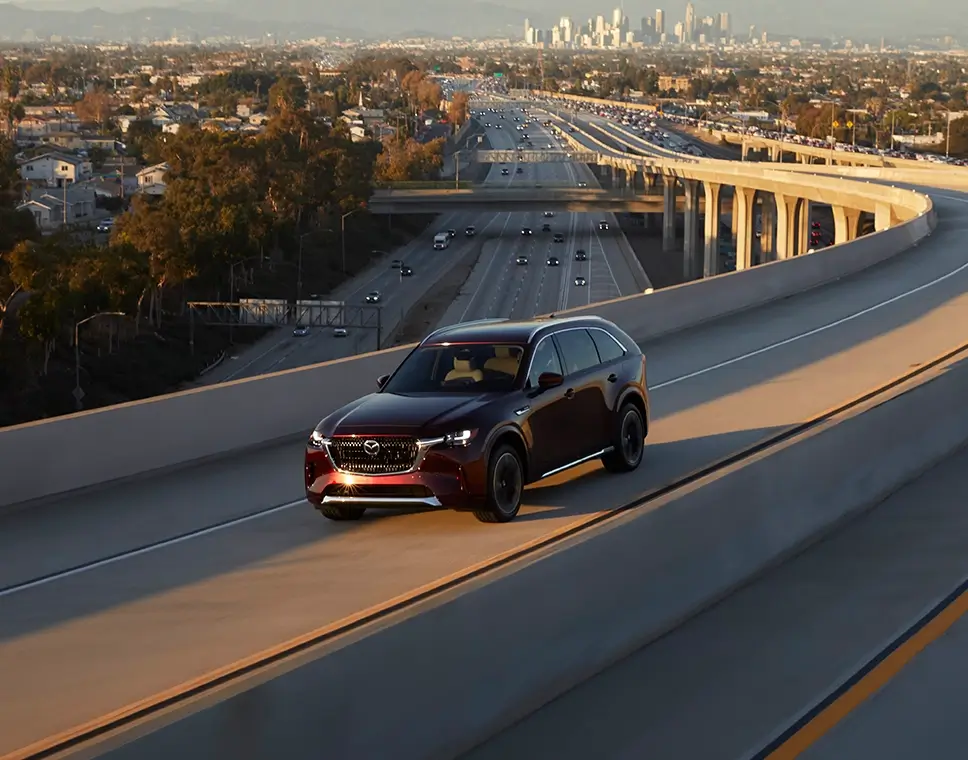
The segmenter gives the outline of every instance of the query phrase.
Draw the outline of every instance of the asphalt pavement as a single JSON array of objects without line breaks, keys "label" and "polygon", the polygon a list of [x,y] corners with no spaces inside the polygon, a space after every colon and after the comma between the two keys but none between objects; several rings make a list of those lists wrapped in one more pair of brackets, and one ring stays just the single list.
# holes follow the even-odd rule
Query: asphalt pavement
[{"label": "asphalt pavement", "polygon": [[[565,694],[466,756],[464,760],[524,760],[532,757],[679,760],[745,760],[759,754],[774,737],[831,694],[864,663],[922,615],[926,607],[956,588],[968,573],[968,513],[963,509],[968,480],[968,450],[962,450],[920,477],[861,518],[659,640]],[[802,757],[806,760],[953,758],[964,757],[965,678],[968,674],[968,622],[962,619],[944,636],[913,657],[904,669],[859,707],[841,709],[840,722],[814,743],[781,750],[774,758]]]},{"label": "asphalt pavement", "polygon": [[[654,421],[643,466],[634,473],[615,478],[594,462],[527,488],[520,518],[498,530],[486,530],[469,515],[444,511],[394,514],[374,510],[356,524],[334,524],[323,519],[303,500],[302,444],[274,446],[134,482],[122,483],[3,517],[0,523],[0,694],[0,754],[90,720],[346,617],[559,529],[582,517],[615,506],[870,389],[968,338],[968,253],[963,246],[968,196],[933,192],[939,215],[938,229],[915,250],[851,278],[648,345]],[[119,749],[112,757],[212,757],[212,748],[237,743],[237,724],[216,703],[188,724],[176,723]],[[660,698],[669,701],[664,724],[643,709],[638,715],[644,726],[686,727],[676,735],[689,746],[715,735],[697,729],[721,707],[713,682],[687,688],[672,679]],[[327,737],[316,735],[311,721],[294,729],[262,709],[246,716],[247,725],[266,742],[277,741],[291,758],[325,756]],[[671,660],[696,677],[721,642],[714,631]],[[808,679],[815,660],[800,660],[797,637],[781,639],[779,630],[771,640],[794,677]],[[766,712],[742,738],[756,738],[792,710],[797,699],[787,700],[781,716],[767,697],[758,704]],[[284,705],[300,702],[299,690],[280,672],[266,698]],[[775,609],[764,603],[748,608],[764,626]],[[260,757],[258,746],[242,747],[233,758]],[[807,602],[793,585],[786,594],[799,605]],[[742,747],[743,743],[722,734],[722,747]],[[949,537],[960,530],[937,520]],[[736,626],[752,636],[747,617]],[[748,668],[742,677],[761,677]],[[737,732],[739,720],[724,727]],[[361,378],[362,393],[371,379]]]}]

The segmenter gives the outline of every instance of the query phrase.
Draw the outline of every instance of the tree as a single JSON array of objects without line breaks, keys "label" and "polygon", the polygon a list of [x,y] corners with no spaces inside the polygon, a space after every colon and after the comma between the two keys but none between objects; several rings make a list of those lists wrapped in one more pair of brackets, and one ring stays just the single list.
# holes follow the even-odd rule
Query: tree
[{"label": "tree", "polygon": [[112,114],[116,105],[111,97],[104,89],[93,89],[86,94],[83,99],[75,104],[75,111],[79,119],[83,121],[96,123],[99,127],[103,127]]},{"label": "tree", "polygon": [[305,109],[308,97],[308,93],[302,80],[295,76],[288,76],[279,79],[269,90],[268,96],[269,100],[269,114],[276,114],[298,110]]},{"label": "tree", "polygon": [[448,108],[448,117],[455,126],[460,127],[469,119],[469,102],[470,98],[468,93],[463,91],[459,91],[454,93]]}]

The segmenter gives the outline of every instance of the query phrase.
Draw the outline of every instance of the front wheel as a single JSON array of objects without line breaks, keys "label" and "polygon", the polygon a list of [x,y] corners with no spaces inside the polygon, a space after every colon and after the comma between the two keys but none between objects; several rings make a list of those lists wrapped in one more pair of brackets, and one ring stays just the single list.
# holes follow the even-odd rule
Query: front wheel
[{"label": "front wheel", "polygon": [[641,412],[633,404],[629,403],[622,406],[617,416],[615,431],[613,435],[612,451],[602,457],[603,466],[608,472],[617,473],[629,472],[637,469],[642,460],[644,452],[645,427]]},{"label": "front wheel", "polygon": [[359,520],[363,515],[366,510],[360,507],[353,507],[335,504],[321,504],[316,507],[324,516],[331,520],[338,521],[348,521]]},{"label": "front wheel", "polygon": [[478,520],[488,523],[504,523],[513,520],[519,511],[524,489],[524,469],[520,456],[513,446],[501,445],[492,453],[488,467],[488,488],[484,507],[474,512]]}]

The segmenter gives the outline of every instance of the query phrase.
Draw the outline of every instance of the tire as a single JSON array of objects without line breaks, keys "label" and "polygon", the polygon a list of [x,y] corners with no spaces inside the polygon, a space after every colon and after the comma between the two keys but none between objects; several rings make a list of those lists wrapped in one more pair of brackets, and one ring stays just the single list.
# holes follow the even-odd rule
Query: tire
[{"label": "tire", "polygon": [[644,451],[644,444],[646,432],[642,414],[634,404],[626,403],[620,409],[615,419],[615,425],[612,442],[613,450],[603,456],[601,460],[606,471],[613,473],[624,473],[636,470],[643,459]]},{"label": "tire", "polygon": [[492,452],[488,465],[487,493],[484,508],[473,511],[478,520],[487,523],[505,523],[514,519],[519,511],[524,489],[524,468],[519,454],[513,446],[503,443]]},{"label": "tire", "polygon": [[343,505],[331,504],[321,504],[316,507],[324,516],[331,520],[338,521],[348,521],[359,520],[367,510],[363,507],[352,507]]}]

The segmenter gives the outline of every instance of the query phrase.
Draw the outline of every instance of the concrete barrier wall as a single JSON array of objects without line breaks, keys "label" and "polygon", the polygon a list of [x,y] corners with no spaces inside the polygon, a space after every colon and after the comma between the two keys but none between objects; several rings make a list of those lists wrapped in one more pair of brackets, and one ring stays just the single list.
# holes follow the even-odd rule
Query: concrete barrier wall
[{"label": "concrete barrier wall", "polygon": [[[507,569],[462,591],[408,612],[406,618],[332,646],[283,678],[299,684],[285,690],[302,696],[301,713],[314,716],[322,753],[336,757],[393,757],[400,760],[454,757],[663,633],[838,522],[879,501],[968,440],[968,365],[963,362],[922,384],[876,402],[838,422],[818,429],[612,523],[520,567]],[[393,707],[374,722],[371,708],[374,693]],[[218,721],[215,710],[194,719]],[[340,710],[331,710],[333,695],[339,695]]]},{"label": "concrete barrier wall", "polygon": [[[306,435],[320,417],[366,391],[376,376],[392,370],[406,353],[404,348],[161,397],[23,425],[0,429],[0,462],[4,462],[0,507],[15,504],[249,448],[287,437]],[[840,197],[860,196],[877,198],[916,218],[894,228],[806,256],[666,289],[647,295],[629,297],[570,312],[598,314],[614,321],[642,342],[806,290],[872,266],[900,252],[931,232],[936,222],[930,199],[905,190],[857,183],[847,185],[832,178],[810,177],[808,182]],[[715,170],[728,179],[732,173],[738,182],[758,176],[755,169],[718,162],[727,166]],[[789,173],[760,171],[759,176],[772,176],[789,177]]]}]

